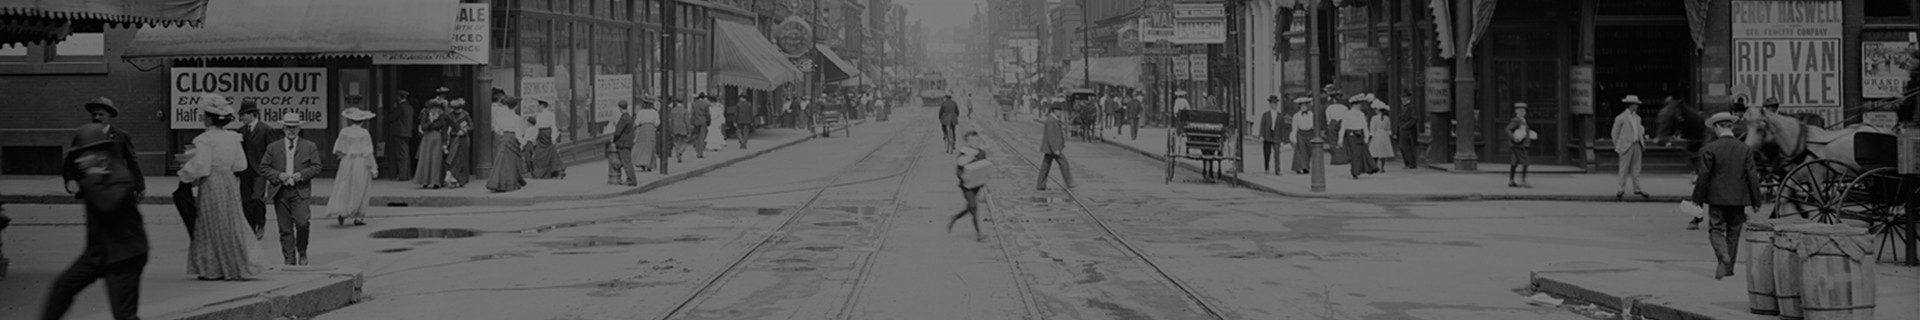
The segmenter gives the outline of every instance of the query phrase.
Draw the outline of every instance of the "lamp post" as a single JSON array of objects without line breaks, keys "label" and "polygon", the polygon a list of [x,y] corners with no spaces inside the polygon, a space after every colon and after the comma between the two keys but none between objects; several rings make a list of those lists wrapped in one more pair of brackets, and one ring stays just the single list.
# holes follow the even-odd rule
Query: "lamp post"
[{"label": "lamp post", "polygon": [[[1313,123],[1320,127],[1312,131],[1314,134],[1306,151],[1310,153],[1309,168],[1311,179],[1310,192],[1326,192],[1326,165],[1323,161],[1325,147],[1327,142],[1323,135],[1327,128],[1327,117],[1324,105],[1327,92],[1323,87],[1321,75],[1322,69],[1321,35],[1322,31],[1320,20],[1323,8],[1317,3],[1307,5],[1308,24],[1306,28],[1307,32],[1308,60],[1309,93],[1313,101],[1304,107],[1312,108],[1314,116]],[[1297,148],[1296,152],[1302,152]]]},{"label": "lamp post", "polygon": [[[675,63],[675,45],[677,29],[675,14],[675,0],[660,0],[660,13],[662,29],[659,42],[661,55],[660,66],[660,96],[657,102],[661,112],[671,116],[672,102],[672,84],[675,77],[673,70]],[[656,145],[665,147],[655,149],[655,158],[658,159],[659,171],[661,175],[670,175],[668,156],[674,142],[669,134],[656,135]],[[661,132],[673,132],[672,121],[662,121]]]}]

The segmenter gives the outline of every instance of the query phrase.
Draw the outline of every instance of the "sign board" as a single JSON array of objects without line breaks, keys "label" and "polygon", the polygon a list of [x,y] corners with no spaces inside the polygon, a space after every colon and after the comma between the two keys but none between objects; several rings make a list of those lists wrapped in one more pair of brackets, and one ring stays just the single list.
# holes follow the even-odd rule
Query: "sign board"
[{"label": "sign board", "polygon": [[1226,37],[1226,12],[1223,3],[1173,3],[1174,36],[1173,41],[1177,43],[1188,44],[1214,44],[1225,43]]},{"label": "sign board", "polygon": [[1142,13],[1137,21],[1138,25],[1137,27],[1141,42],[1146,43],[1161,41],[1171,41],[1175,36],[1176,32],[1171,12],[1149,10]]},{"label": "sign board", "polygon": [[1180,19],[1222,19],[1226,18],[1226,11],[1223,3],[1175,3],[1173,6],[1173,18],[1177,20]]},{"label": "sign board", "polygon": [[1891,111],[1871,111],[1862,113],[1862,119],[1865,124],[1884,129],[1891,130],[1897,127],[1899,118],[1897,112]]},{"label": "sign board", "polygon": [[1573,114],[1588,115],[1594,114],[1595,110],[1594,103],[1594,68],[1590,65],[1576,65],[1570,71],[1569,109]]},{"label": "sign board", "polygon": [[1424,72],[1425,101],[1426,111],[1432,113],[1452,112],[1451,69],[1443,66],[1427,67]]},{"label": "sign board", "polygon": [[1895,98],[1900,97],[1910,76],[1910,71],[1920,66],[1911,54],[1916,50],[1914,44],[1906,42],[1889,42],[1867,41],[1862,43],[1862,98]]},{"label": "sign board", "polygon": [[491,36],[489,20],[490,14],[489,3],[464,3],[459,5],[451,41],[451,51],[434,53],[377,53],[372,55],[372,63],[382,65],[486,65],[490,59]]},{"label": "sign board", "polygon": [[1189,56],[1176,56],[1169,59],[1172,66],[1172,70],[1171,72],[1176,79],[1181,80],[1191,80],[1190,60]]},{"label": "sign board", "polygon": [[1843,87],[1842,66],[1842,1],[1833,0],[1763,1],[1737,0],[1732,2],[1733,36],[1733,90],[1750,94],[1753,101],[1764,101],[1770,97],[1781,101],[1781,111],[1791,113],[1816,113],[1832,122],[1840,120]]},{"label": "sign board", "polygon": [[259,104],[262,119],[278,119],[286,112],[298,112],[306,122],[301,128],[322,129],[329,127],[331,113],[328,109],[328,77],[326,68],[171,68],[170,89],[170,129],[205,129],[200,109],[202,96],[207,93],[221,94],[237,107],[241,101],[252,100]]},{"label": "sign board", "polygon": [[624,101],[629,102],[630,107],[638,108],[638,103],[633,103],[634,91],[633,74],[615,74],[613,75],[595,75],[593,87],[594,93],[594,119],[599,122],[618,121],[620,114],[618,103]]},{"label": "sign board", "polygon": [[558,98],[557,93],[556,78],[552,77],[528,77],[521,80],[519,91],[522,99],[519,109],[524,114],[531,114],[538,111],[533,108],[538,106],[536,100],[542,100],[553,101]]},{"label": "sign board", "polygon": [[1374,73],[1384,72],[1386,63],[1383,56],[1378,48],[1368,47],[1363,43],[1350,43],[1342,47],[1341,54],[1340,72],[1344,75],[1355,76],[1363,76]]},{"label": "sign board", "polygon": [[1209,79],[1209,71],[1208,58],[1203,54],[1193,54],[1189,56],[1188,60],[1191,65],[1189,69],[1191,73],[1192,80],[1205,81]]}]

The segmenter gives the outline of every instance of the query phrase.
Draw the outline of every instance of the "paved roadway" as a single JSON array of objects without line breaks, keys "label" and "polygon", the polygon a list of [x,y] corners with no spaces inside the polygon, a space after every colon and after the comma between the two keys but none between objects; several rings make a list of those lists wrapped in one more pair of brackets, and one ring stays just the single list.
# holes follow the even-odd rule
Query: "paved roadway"
[{"label": "paved roadway", "polygon": [[[339,227],[317,220],[312,262],[366,270],[366,301],[317,317],[328,319],[1586,319],[1568,310],[1529,306],[1521,301],[1528,269],[1568,261],[1631,259],[1656,262],[1708,260],[1701,234],[1682,232],[1670,205],[1536,202],[1372,203],[1286,198],[1204,182],[1188,171],[1165,185],[1162,164],[1111,146],[1073,141],[1068,149],[1078,187],[1070,190],[1033,191],[1039,125],[1029,120],[992,120],[988,97],[980,95],[975,118],[963,122],[962,131],[981,130],[998,171],[988,189],[982,243],[965,222],[945,231],[946,218],[962,208],[951,155],[944,152],[932,108],[902,107],[890,121],[870,124],[753,159],[641,195],[600,201],[556,203],[530,207],[379,208],[369,227]],[[9,245],[26,238],[47,239],[45,250],[79,247],[78,226],[17,226],[7,231]],[[406,228],[478,230],[472,237],[387,238],[407,235]],[[184,237],[156,235],[156,254],[184,254]],[[32,206],[26,210],[78,210],[67,206]],[[155,206],[149,215],[171,215],[171,209]]]}]

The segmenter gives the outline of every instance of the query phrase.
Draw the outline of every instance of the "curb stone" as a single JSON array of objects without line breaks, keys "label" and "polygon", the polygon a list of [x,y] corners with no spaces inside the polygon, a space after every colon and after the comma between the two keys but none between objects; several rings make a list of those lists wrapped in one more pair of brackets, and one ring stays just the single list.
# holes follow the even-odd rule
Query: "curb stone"
[{"label": "curb stone", "polygon": [[[1222,177],[1232,184],[1258,191],[1290,197],[1347,200],[1412,201],[1567,201],[1594,202],[1648,202],[1671,203],[1687,199],[1683,196],[1654,196],[1650,198],[1633,198],[1617,199],[1604,195],[1522,195],[1500,194],[1392,194],[1370,193],[1349,193],[1341,194],[1285,191],[1252,182],[1233,176]],[[1101,142],[1140,154],[1159,161],[1167,161],[1167,155],[1150,152],[1133,146],[1100,137]],[[1203,170],[1190,163],[1175,162],[1180,168],[1195,172]]]},{"label": "curb stone", "polygon": [[295,318],[304,318],[345,307],[357,301],[364,283],[364,278],[360,271],[349,268],[331,268],[323,271],[293,271],[328,275],[323,278],[303,282],[235,299],[213,303],[189,310],[179,311],[155,317],[155,319],[174,320],[254,319]]}]

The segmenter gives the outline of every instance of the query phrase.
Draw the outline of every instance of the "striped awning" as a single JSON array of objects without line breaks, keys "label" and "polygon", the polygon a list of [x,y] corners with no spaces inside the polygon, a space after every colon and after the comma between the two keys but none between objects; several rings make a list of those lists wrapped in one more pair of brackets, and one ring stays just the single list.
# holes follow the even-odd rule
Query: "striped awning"
[{"label": "striped awning", "polygon": [[147,28],[157,28],[187,26],[198,26],[203,18],[208,0],[0,0],[0,48],[23,44],[59,42],[68,37],[74,24],[97,24]]},{"label": "striped awning", "polygon": [[202,59],[317,58],[351,56],[367,56],[377,53],[406,53],[439,54],[453,51],[452,37],[459,1],[439,0],[219,0],[210,5],[201,28],[146,30],[139,32],[123,56],[127,59]]}]

